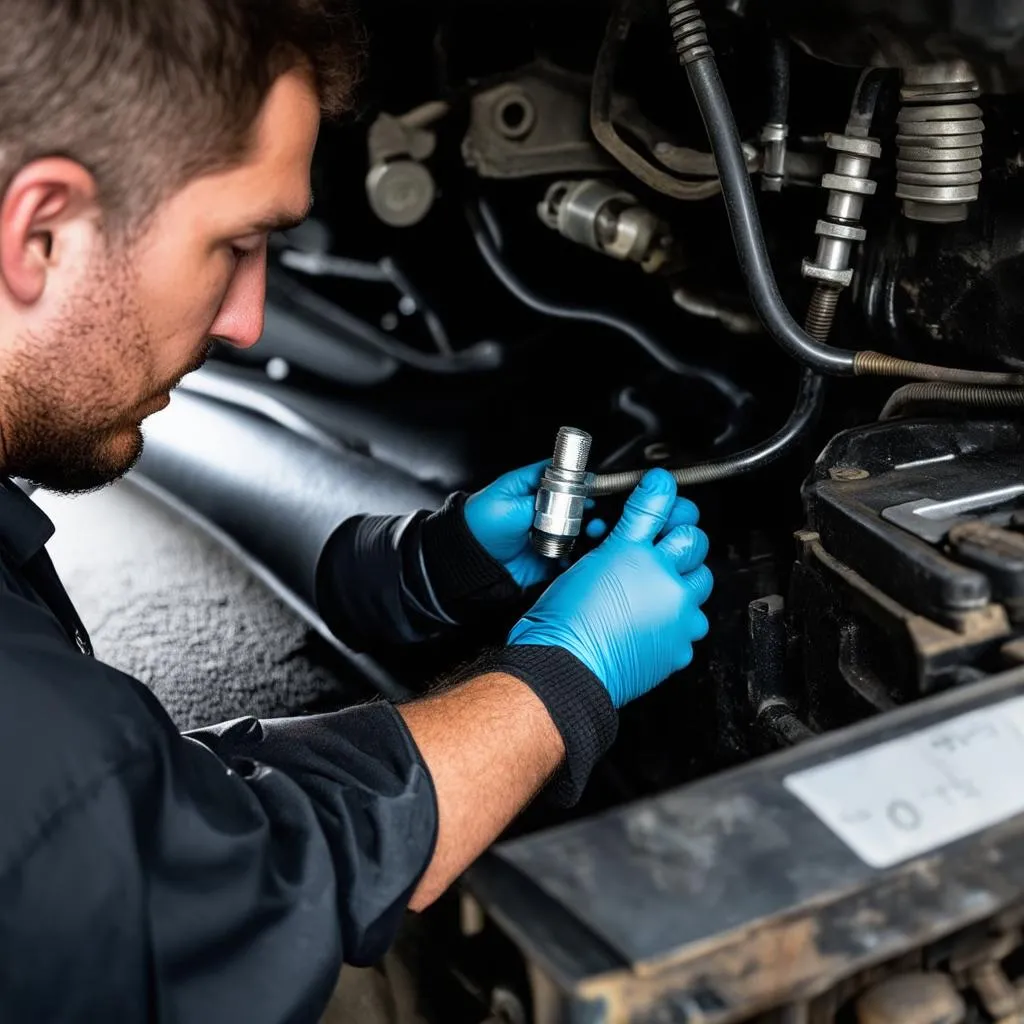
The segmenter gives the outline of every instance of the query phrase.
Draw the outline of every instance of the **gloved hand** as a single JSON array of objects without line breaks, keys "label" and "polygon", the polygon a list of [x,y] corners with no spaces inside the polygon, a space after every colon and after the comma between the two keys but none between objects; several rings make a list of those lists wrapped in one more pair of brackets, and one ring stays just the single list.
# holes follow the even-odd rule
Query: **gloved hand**
[{"label": "gloved hand", "polygon": [[690,502],[676,498],[676,483],[668,472],[659,468],[648,472],[628,500],[619,523],[599,547],[576,563],[548,588],[530,612],[510,631],[509,645],[558,646],[574,654],[602,683],[617,708],[649,691],[692,660],[692,644],[707,635],[708,623],[700,607],[710,596],[713,581],[710,571],[702,564],[708,552],[707,536],[696,527],[696,508]]},{"label": "gloved hand", "polygon": [[[492,484],[468,498],[464,508],[465,518],[471,533],[488,554],[503,565],[518,585],[524,589],[552,577],[561,568],[558,564],[537,554],[532,547],[529,536],[534,514],[534,502],[544,469],[550,463],[546,460],[506,474]],[[587,524],[587,535],[594,538],[603,535],[604,527],[598,519]],[[591,500],[587,507],[594,507]]]}]

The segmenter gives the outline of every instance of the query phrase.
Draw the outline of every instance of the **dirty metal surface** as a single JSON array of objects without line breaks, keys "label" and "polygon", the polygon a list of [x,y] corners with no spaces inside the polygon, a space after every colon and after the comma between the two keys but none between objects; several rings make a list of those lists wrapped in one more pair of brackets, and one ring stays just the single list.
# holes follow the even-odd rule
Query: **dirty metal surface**
[{"label": "dirty metal surface", "polygon": [[143,492],[124,482],[94,494],[71,498],[38,492],[33,497],[55,523],[58,532],[47,547],[92,637],[99,658],[147,683],[182,729],[248,714],[268,716],[293,712],[323,698],[343,702],[366,694],[359,679],[339,677],[339,667],[322,642],[281,601],[214,542]]},{"label": "dirty metal surface", "polygon": [[[1024,816],[1019,816],[887,870],[871,869],[783,785],[788,775],[1024,693],[1024,670],[921,702],[725,774],[594,818],[499,846],[496,855],[520,876],[520,890],[531,898],[482,900],[519,945],[563,990],[604,1007],[602,1021],[639,1021],[662,1005],[689,1007],[687,1020],[727,1022],[790,998],[819,994],[850,973],[918,948],[1005,908],[1024,894]],[[591,948],[609,951],[595,963],[565,948],[560,939],[570,918],[591,937]]]}]

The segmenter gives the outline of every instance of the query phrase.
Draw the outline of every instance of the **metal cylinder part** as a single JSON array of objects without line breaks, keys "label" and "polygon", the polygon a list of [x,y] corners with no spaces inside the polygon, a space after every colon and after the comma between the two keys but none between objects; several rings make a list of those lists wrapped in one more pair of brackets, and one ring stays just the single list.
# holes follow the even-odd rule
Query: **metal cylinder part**
[{"label": "metal cylinder part", "polygon": [[819,238],[818,251],[814,260],[803,260],[802,271],[804,277],[833,289],[843,289],[851,283],[853,274],[850,264],[853,246],[865,238],[866,232],[859,224],[865,198],[875,193],[877,185],[869,176],[872,160],[881,156],[881,147],[875,139],[830,133],[827,137],[827,146],[837,154],[833,171],[823,175],[821,184],[829,193],[825,219],[818,220],[815,231]]},{"label": "metal cylinder part", "polygon": [[768,192],[780,192],[784,184],[788,133],[788,125],[770,122],[765,124],[760,137],[764,150],[761,178],[762,190]]},{"label": "metal cylinder part", "polygon": [[588,179],[580,182],[559,181],[550,186],[538,208],[539,215],[545,224],[568,239],[618,259],[637,262],[649,270],[656,269],[667,256],[672,241],[668,225],[638,202],[635,196],[602,180]]},{"label": "metal cylinder part", "polygon": [[914,66],[904,70],[901,92],[902,107],[898,117],[897,147],[897,197],[903,200],[903,213],[908,219],[937,223],[950,223],[966,220],[970,203],[978,198],[981,173],[982,144],[984,127],[981,108],[971,101],[979,95],[979,86],[969,66],[961,60],[933,65]]},{"label": "metal cylinder part", "polygon": [[422,221],[433,205],[436,194],[436,186],[433,177],[427,167],[411,159],[398,159],[373,165],[366,178],[366,188],[370,206],[377,217],[384,223],[393,227],[410,227]]},{"label": "metal cylinder part", "polygon": [[562,558],[569,554],[581,529],[586,502],[593,478],[586,468],[592,441],[591,435],[574,427],[563,427],[558,431],[551,465],[545,469],[535,500],[535,510],[531,538],[535,550],[545,558]]}]

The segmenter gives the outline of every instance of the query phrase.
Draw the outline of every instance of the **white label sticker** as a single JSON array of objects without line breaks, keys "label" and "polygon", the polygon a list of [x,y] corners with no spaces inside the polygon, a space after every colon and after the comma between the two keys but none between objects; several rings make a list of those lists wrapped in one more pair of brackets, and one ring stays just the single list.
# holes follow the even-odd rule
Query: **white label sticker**
[{"label": "white label sticker", "polygon": [[949,843],[1024,812],[1024,697],[1018,697],[980,710],[968,712],[938,725],[785,777],[784,784],[871,867],[885,868]]}]

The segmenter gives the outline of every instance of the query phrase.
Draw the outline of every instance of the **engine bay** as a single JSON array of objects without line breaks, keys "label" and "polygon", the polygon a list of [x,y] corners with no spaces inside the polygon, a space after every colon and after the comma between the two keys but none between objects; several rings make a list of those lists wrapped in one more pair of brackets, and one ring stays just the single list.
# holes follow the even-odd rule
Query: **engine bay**
[{"label": "engine bay", "polygon": [[[1020,1011],[1019,889],[949,911],[886,916],[885,878],[852,867],[788,807],[756,794],[730,818],[723,810],[817,749],[825,762],[863,736],[892,737],[948,705],[968,714],[993,687],[1012,697],[1024,659],[1024,289],[1024,135],[1024,4],[1010,0],[658,0],[401,3],[366,5],[368,76],[352,122],[324,127],[315,166],[313,219],[271,241],[266,335],[253,351],[221,351],[154,421],[137,481],[232,545],[308,619],[299,572],[339,510],[404,511],[550,454],[558,428],[571,425],[591,435],[588,492],[610,522],[645,467],[671,468],[712,540],[711,633],[684,674],[623,712],[619,738],[571,816],[538,803],[513,827],[509,857],[488,856],[462,894],[425,921],[450,981],[429,1021],[555,1022],[1011,1020]],[[874,937],[829,947],[821,916],[801,941],[817,951],[800,977],[763,945],[798,942],[777,932],[669,984],[657,972],[769,910],[781,920],[845,887],[881,915]],[[503,636],[499,622],[435,649],[348,659],[371,692],[397,698]],[[834,875],[764,907],[727,911],[763,864],[729,870],[742,844],[758,851],[775,829],[790,858]],[[649,879],[710,857],[687,891],[710,927],[657,934],[655,910],[628,912],[658,899],[622,882],[615,916],[599,900],[634,871]],[[882,985],[916,979],[911,1011]],[[710,821],[726,840],[696,851],[693,837]],[[632,814],[618,862],[607,833]],[[654,850],[657,870],[630,862],[637,849]],[[934,864],[935,889],[956,885]],[[627,977],[615,991],[593,979]],[[673,827],[692,834],[673,850]],[[573,558],[595,543],[580,535]]]}]

